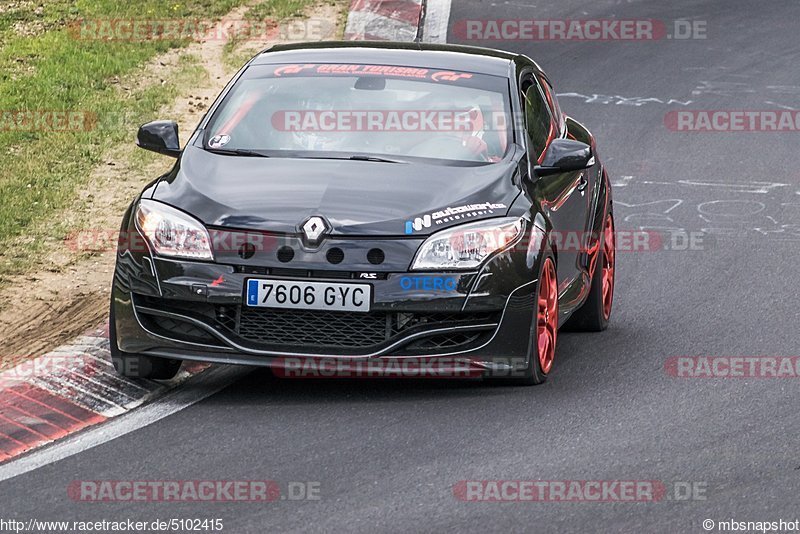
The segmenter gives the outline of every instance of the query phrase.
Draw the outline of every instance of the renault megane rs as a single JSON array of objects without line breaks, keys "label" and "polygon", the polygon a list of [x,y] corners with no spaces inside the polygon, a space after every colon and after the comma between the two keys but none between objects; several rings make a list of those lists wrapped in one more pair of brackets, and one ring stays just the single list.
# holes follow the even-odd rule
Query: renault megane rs
[{"label": "renault megane rs", "polygon": [[113,282],[110,315],[111,354],[116,370],[124,375],[164,379],[174,376],[184,360],[280,367],[287,357],[380,361],[410,358],[462,361],[486,375],[525,384],[541,384],[552,371],[559,327],[599,332],[607,327],[612,309],[615,265],[614,223],[610,184],[589,130],[561,111],[549,78],[531,59],[521,55],[473,47],[388,43],[317,43],[274,47],[254,57],[231,80],[181,150],[176,123],[157,120],[138,129],[138,146],[176,158],[174,168],[145,187],[124,215]]}]

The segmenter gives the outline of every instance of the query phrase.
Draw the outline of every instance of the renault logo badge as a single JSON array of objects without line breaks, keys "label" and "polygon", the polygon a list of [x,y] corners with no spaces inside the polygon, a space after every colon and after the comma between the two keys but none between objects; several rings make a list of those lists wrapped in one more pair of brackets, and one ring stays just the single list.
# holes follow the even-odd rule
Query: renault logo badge
[{"label": "renault logo badge", "polygon": [[313,216],[304,222],[301,228],[303,232],[306,242],[314,245],[318,244],[323,236],[331,230],[327,222],[324,218],[317,216]]}]

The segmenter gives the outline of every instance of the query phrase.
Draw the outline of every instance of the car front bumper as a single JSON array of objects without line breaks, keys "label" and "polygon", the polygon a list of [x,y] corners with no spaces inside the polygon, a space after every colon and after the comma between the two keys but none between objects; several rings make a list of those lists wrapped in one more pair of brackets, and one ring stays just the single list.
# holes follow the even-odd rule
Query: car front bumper
[{"label": "car front bumper", "polygon": [[[134,246],[131,240],[120,242],[112,292],[118,349],[124,352],[187,360],[278,367],[286,364],[287,358],[333,358],[337,360],[443,359],[468,362],[475,367],[499,370],[526,367],[535,309],[536,278],[541,242],[523,238],[518,245],[496,255],[475,272],[408,273],[407,268],[419,243],[399,240],[385,240],[385,247],[395,259],[364,273],[366,265],[346,266],[339,270],[308,268],[285,269],[265,254],[248,262],[228,256],[212,263],[166,259],[153,255],[146,246]],[[261,278],[343,283],[366,283],[372,286],[372,305],[369,313],[278,310],[245,306],[244,289],[248,279]],[[347,243],[352,250],[366,245]],[[529,228],[530,236],[540,236]],[[406,248],[412,256],[402,256]],[[378,240],[365,246],[374,247]]]}]

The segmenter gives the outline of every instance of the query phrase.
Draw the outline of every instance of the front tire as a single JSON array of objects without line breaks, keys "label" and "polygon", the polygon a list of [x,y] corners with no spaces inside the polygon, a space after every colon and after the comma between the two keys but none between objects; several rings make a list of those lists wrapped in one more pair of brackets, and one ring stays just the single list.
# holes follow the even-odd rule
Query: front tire
[{"label": "front tire", "polygon": [[531,326],[527,357],[527,366],[522,376],[514,376],[499,379],[504,385],[511,385],[530,386],[544,383],[552,369],[555,355],[558,327],[558,287],[555,260],[549,253],[542,262],[537,287],[537,295],[534,319]]},{"label": "front tire", "polygon": [[601,242],[601,248],[598,252],[599,256],[595,262],[591,288],[587,300],[572,316],[566,326],[570,331],[599,332],[607,329],[611,315],[614,291],[615,271],[615,239],[613,214],[609,211],[604,222],[603,236]]},{"label": "front tire", "polygon": [[109,339],[112,362],[116,372],[122,376],[130,378],[137,378],[167,380],[174,378],[180,369],[182,361],[173,359],[154,357],[120,351],[117,342],[116,326],[114,313],[113,296],[109,314]]}]

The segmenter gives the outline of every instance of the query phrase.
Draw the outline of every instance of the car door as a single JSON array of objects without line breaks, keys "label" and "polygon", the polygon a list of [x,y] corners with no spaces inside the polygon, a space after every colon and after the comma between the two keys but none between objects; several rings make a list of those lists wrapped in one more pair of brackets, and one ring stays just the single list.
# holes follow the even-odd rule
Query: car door
[{"label": "car door", "polygon": [[[568,309],[571,300],[578,300],[585,280],[581,276],[581,250],[584,244],[586,220],[588,211],[588,177],[585,170],[542,177],[534,176],[534,193],[540,200],[542,208],[554,226],[554,241],[558,250],[558,260],[557,271],[560,295],[566,292],[564,305]],[[544,159],[547,148],[554,139],[566,136],[566,130],[559,110],[548,102],[546,86],[551,100],[555,99],[546,81],[532,74],[522,79],[521,87],[529,156],[532,165],[540,164]]]}]

